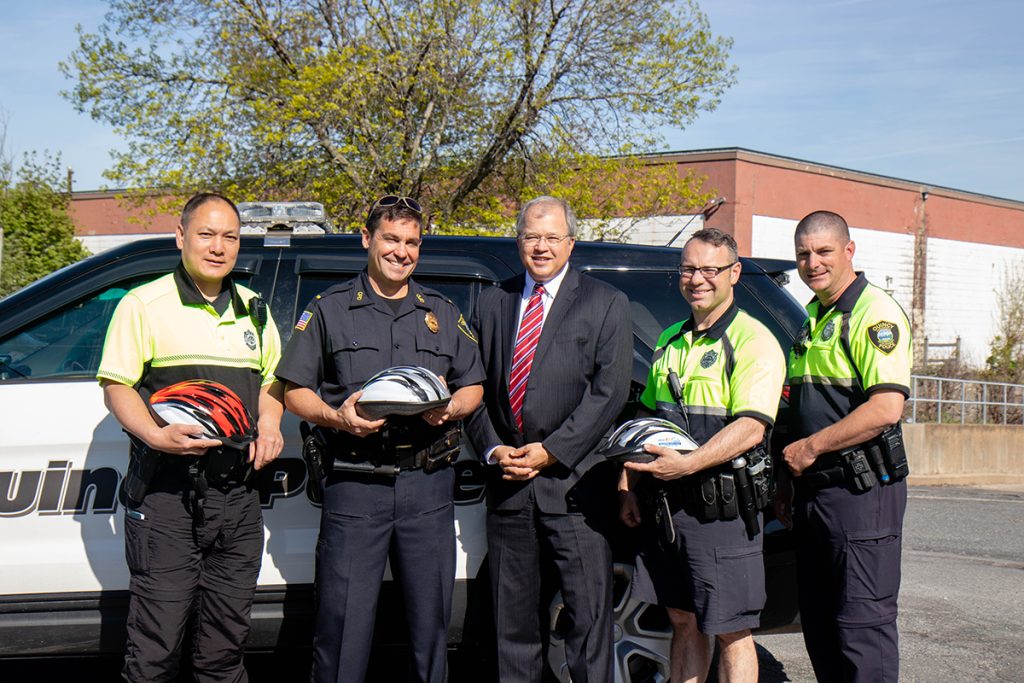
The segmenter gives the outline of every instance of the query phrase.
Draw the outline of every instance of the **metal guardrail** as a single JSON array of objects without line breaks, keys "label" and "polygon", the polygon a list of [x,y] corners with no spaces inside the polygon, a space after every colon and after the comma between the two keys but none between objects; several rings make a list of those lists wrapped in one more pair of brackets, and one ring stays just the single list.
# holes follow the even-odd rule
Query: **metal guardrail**
[{"label": "metal guardrail", "polygon": [[972,424],[1009,424],[1024,425],[1024,385],[1015,384],[914,375],[912,379],[911,395],[905,408],[905,419],[914,422],[926,422]]}]

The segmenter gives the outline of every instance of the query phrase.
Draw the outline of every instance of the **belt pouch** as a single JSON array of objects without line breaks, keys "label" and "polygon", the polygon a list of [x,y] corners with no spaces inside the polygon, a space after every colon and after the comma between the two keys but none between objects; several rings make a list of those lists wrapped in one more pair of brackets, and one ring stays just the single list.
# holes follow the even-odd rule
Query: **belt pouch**
[{"label": "belt pouch", "polygon": [[427,474],[451,464],[457,455],[459,448],[461,430],[457,424],[449,426],[442,435],[427,449],[422,467]]},{"label": "belt pouch", "polygon": [[883,431],[877,439],[877,446],[881,451],[882,458],[893,482],[902,481],[909,473],[909,465],[903,436],[901,423],[897,423]]},{"label": "belt pouch", "polygon": [[719,518],[719,503],[718,501],[719,493],[716,486],[716,477],[714,473],[705,471],[698,474],[697,499],[697,517],[702,521],[711,521]]},{"label": "belt pouch", "polygon": [[863,492],[873,488],[877,483],[877,478],[869,463],[863,450],[846,451],[841,458],[841,463],[847,479],[855,492]]},{"label": "belt pouch", "polygon": [[719,506],[720,512],[718,518],[724,520],[730,520],[739,517],[739,507],[737,497],[737,492],[733,473],[729,472],[724,472],[717,475],[719,494]]}]

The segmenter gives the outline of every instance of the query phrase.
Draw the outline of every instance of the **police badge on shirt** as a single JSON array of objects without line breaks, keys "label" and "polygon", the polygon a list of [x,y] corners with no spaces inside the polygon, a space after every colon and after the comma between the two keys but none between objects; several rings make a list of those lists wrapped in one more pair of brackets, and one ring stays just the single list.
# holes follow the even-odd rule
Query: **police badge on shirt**
[{"label": "police badge on shirt", "polygon": [[712,367],[718,358],[718,353],[713,349],[703,354],[699,362],[701,368],[708,369]]}]

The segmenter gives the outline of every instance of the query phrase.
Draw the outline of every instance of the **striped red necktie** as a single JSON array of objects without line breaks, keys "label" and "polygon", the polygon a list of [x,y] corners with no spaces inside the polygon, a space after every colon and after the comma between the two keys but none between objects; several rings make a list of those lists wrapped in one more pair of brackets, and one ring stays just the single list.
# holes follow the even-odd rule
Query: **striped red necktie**
[{"label": "striped red necktie", "polygon": [[509,390],[510,403],[517,427],[522,431],[522,410],[528,378],[541,332],[543,320],[542,296],[544,292],[543,284],[536,284],[528,303],[517,336],[509,378]]}]

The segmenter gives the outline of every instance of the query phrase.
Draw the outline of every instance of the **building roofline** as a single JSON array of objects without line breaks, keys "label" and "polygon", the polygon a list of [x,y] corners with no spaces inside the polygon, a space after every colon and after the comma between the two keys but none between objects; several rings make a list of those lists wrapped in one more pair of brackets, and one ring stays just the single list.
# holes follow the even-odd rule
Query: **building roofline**
[{"label": "building roofline", "polygon": [[[692,163],[722,161],[741,161],[871,184],[883,187],[929,194],[968,201],[973,201],[1016,210],[1024,210],[1024,201],[1017,200],[944,186],[863,171],[740,147],[715,148],[654,152],[637,155],[640,159],[672,163]],[[97,199],[139,195],[155,197],[171,194],[170,190],[149,189],[145,190],[120,188],[99,190],[73,191],[71,195],[73,199]]]},{"label": "building roofline", "polygon": [[75,190],[71,192],[71,199],[93,199],[114,198],[134,196],[155,197],[159,197],[170,196],[174,194],[173,190],[167,189],[168,190],[152,189],[142,190],[127,188],[117,188],[113,189],[81,190]]},{"label": "building roofline", "polygon": [[682,151],[671,151],[643,154],[641,158],[674,163],[688,163],[723,161],[741,161],[866,183],[896,189],[928,193],[933,195],[978,202],[1024,211],[1024,202],[1007,198],[857,170],[738,147],[724,147]]}]

